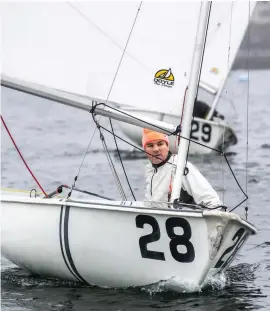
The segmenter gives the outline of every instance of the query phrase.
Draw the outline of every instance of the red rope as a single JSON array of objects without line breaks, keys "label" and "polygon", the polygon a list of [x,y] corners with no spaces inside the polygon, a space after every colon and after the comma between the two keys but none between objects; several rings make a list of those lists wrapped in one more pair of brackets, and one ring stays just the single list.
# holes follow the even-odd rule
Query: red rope
[{"label": "red rope", "polygon": [[42,191],[47,198],[48,196],[45,191],[40,184],[29,167],[23,157],[14,140],[4,120],[1,114],[1,119],[5,128],[11,139],[16,149],[25,165],[32,176],[34,180],[35,180],[39,187]]}]

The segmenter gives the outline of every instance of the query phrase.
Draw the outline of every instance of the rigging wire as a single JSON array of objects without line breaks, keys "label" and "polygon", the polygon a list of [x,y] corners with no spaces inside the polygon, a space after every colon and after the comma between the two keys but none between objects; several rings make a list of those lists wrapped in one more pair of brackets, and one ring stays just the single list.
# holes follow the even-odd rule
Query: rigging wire
[{"label": "rigging wire", "polygon": [[[230,17],[229,30],[229,39],[228,46],[227,65],[227,73],[230,67],[229,65],[230,61],[231,43],[232,25],[233,7],[233,5],[235,4],[231,3]],[[222,192],[223,202],[225,201],[225,181],[224,162],[224,158],[222,158],[221,165],[222,178],[223,190]],[[224,150],[225,138],[225,121],[223,124],[222,147],[222,150]],[[224,91],[227,92],[227,90]]]},{"label": "rigging wire", "polygon": [[17,145],[14,139],[5,122],[2,115],[1,114],[1,119],[4,126],[9,136],[13,143],[13,144],[21,158],[27,169],[39,187],[45,196],[46,197],[48,197],[47,193],[45,191],[37,179],[28,165],[25,160],[22,154],[17,146]]},{"label": "rigging wire", "polygon": [[67,200],[68,199],[70,198],[74,188],[75,188],[75,185],[79,175],[85,159],[88,152],[93,139],[97,129],[96,127],[88,144],[88,146],[86,152],[85,152],[82,160],[79,167],[78,172],[74,179],[74,181],[71,187],[71,189],[67,196]]},{"label": "rigging wire", "polygon": [[[183,103],[182,109],[180,123],[179,128],[180,126],[180,132],[182,127],[183,114],[185,105],[187,92],[188,90],[188,85],[185,89],[183,101],[182,105]],[[180,137],[178,134],[178,138],[177,141],[179,147],[180,141]]]},{"label": "rigging wire", "polygon": [[[248,155],[249,143],[248,139],[249,123],[249,118],[248,120],[249,114],[249,105],[250,85],[250,72],[249,68],[250,50],[250,3],[249,1],[248,14],[248,18],[249,20],[247,32],[247,47],[248,51],[247,66],[248,84],[247,82],[247,103],[246,120],[247,124],[246,131],[246,138],[247,136],[246,145],[247,145],[246,152],[246,193],[248,193]],[[245,211],[245,215],[247,220],[248,214],[248,202],[246,202]]]},{"label": "rigging wire", "polygon": [[117,153],[123,170],[124,174],[130,190],[133,197],[134,201],[136,201],[136,198],[133,191],[131,186],[125,169],[123,163],[120,153],[117,142],[116,140],[114,131],[111,119],[109,119],[113,135],[115,144],[116,146]]},{"label": "rigging wire", "polygon": [[130,39],[138,17],[142,4],[142,2],[140,2],[140,4],[132,26],[126,43],[120,60],[114,77],[109,91],[107,96],[106,103],[107,104],[109,98],[113,87],[117,76],[121,65],[128,45]]},{"label": "rigging wire", "polygon": [[[91,108],[91,113],[94,114],[95,108],[96,107],[100,105],[103,105],[108,107],[130,117],[143,122],[146,124],[153,126],[154,126],[158,129],[162,130],[162,131],[167,133],[168,136],[175,135],[179,135],[181,139],[189,140],[191,142],[211,150],[216,152],[223,156],[225,156],[225,153],[224,155],[223,151],[210,147],[204,144],[198,142],[189,138],[182,136],[179,134],[180,129],[178,127],[175,132],[165,131],[162,128],[140,119],[127,113],[123,111],[118,110],[117,108],[111,107],[105,104],[96,104],[92,110]],[[114,134],[116,138],[117,138],[123,141],[133,147],[143,152],[146,152],[141,148],[136,146],[124,139],[116,134]],[[113,133],[104,127],[99,124],[100,128],[104,129],[104,130],[113,135]]]},{"label": "rigging wire", "polygon": [[[223,156],[224,157],[229,168],[233,176],[233,177],[242,193],[243,193],[245,197],[246,198],[228,212],[230,212],[234,210],[239,206],[245,202],[248,198],[247,194],[244,191],[237,179],[232,169],[228,159],[225,153],[221,150],[216,149],[205,145],[196,141],[190,139],[183,136],[182,136],[178,133],[171,133],[171,135],[180,135],[180,136],[181,138],[182,139],[189,140],[189,141],[199,145],[216,152]],[[109,130],[99,124],[99,127],[111,134],[116,136],[117,138],[136,149],[137,149],[142,152],[147,153],[146,151],[141,148],[136,146],[119,136],[115,134],[114,134]],[[92,114],[94,114],[94,107],[91,111]],[[131,117],[133,117],[133,116],[130,115],[126,113],[123,113]],[[109,108],[114,109],[118,111],[116,108],[111,107]],[[141,119],[139,119],[135,117],[134,118],[139,120]],[[96,106],[100,105],[102,104],[98,104]],[[170,164],[173,164],[169,162],[167,162]],[[106,105],[106,106],[110,107],[107,105]]]},{"label": "rigging wire", "polygon": [[[141,119],[135,116],[130,114],[123,110],[119,110],[118,108],[107,105],[109,104],[101,103],[96,103],[98,104],[93,104],[91,109],[90,112],[91,113],[93,114],[94,113],[96,108],[101,105],[109,108],[112,110],[114,110],[122,114],[132,118],[133,119],[140,121],[146,124],[147,125],[153,126],[153,124],[144,120]],[[177,126],[175,131],[173,132],[172,132],[168,130],[164,130],[163,128],[156,125],[154,125],[155,128],[160,130],[170,136],[171,135],[175,135],[180,132],[180,128],[181,127]],[[116,137],[118,137],[117,134]],[[209,146],[208,148],[210,148]]]},{"label": "rigging wire", "polygon": [[[74,2],[67,2],[68,5],[79,14],[82,18],[86,20],[87,23],[92,26],[99,32],[103,35],[109,40],[116,46],[121,50],[123,49],[121,45],[113,38],[95,23],[92,21],[82,12],[74,5]],[[127,52],[128,56],[130,57],[134,60],[143,68],[149,71],[151,69],[149,68],[148,68],[137,58],[133,55],[131,53]]]},{"label": "rigging wire", "polygon": [[[230,68],[230,64],[229,66],[230,61],[231,45],[230,46],[231,40],[232,28],[232,24],[233,8],[234,4],[232,1],[231,5],[230,20],[229,37],[229,41],[228,52],[227,65],[227,69]],[[234,106],[233,100],[230,100],[226,89],[225,88],[225,93],[227,96],[229,102],[233,108],[235,114],[236,114],[236,110]],[[233,63],[231,66],[232,67]]]},{"label": "rigging wire", "polygon": [[114,165],[107,147],[104,136],[101,131],[99,125],[93,117],[95,123],[96,123],[98,129],[100,133],[100,138],[106,154],[108,162],[112,172],[114,178],[115,178],[118,189],[121,196],[124,201],[127,201],[127,197],[126,196],[123,188],[119,177],[117,173]]},{"label": "rigging wire", "polygon": [[[179,133],[181,132],[179,126],[177,126],[176,130],[173,132],[166,130],[166,132],[163,128],[146,121],[142,120],[139,118],[127,113],[122,110],[118,110],[117,108],[113,107],[110,106],[103,103],[98,103],[100,104],[95,104],[91,110],[90,109],[90,113],[94,114],[95,110],[95,108],[101,105],[105,106],[113,110],[120,112],[124,115],[125,115],[149,125],[151,126],[155,126],[158,130],[159,129],[165,133],[165,131],[168,136],[175,135],[179,135],[181,139],[189,140],[189,141],[221,154],[222,155],[224,155],[224,153],[220,150],[207,146],[206,145],[190,139],[180,135]],[[143,152],[145,152],[144,150],[138,147],[127,141],[115,134],[116,137],[121,140],[132,146],[137,149]],[[99,126],[109,133],[113,134],[113,133],[103,127],[99,124]]]},{"label": "rigging wire", "polygon": [[[137,19],[142,3],[141,1],[130,32],[119,63],[113,80],[106,99],[106,103],[107,103],[110,95],[117,76],[127,47],[129,41]],[[94,131],[83,158],[81,163],[77,174],[74,179],[72,186],[67,198],[71,196],[72,192],[78,178],[80,171],[93,139],[97,129],[97,126]],[[119,178],[116,171],[111,158],[108,154],[106,154],[111,168],[114,176],[116,178],[116,182],[120,191],[121,197],[127,199],[123,189],[122,185],[119,186],[120,179]],[[108,38],[114,42],[117,46],[121,48],[118,43],[113,40],[103,31],[96,25],[91,22],[80,10],[70,3],[68,3],[70,6],[72,8],[90,24],[93,25],[100,31]],[[120,161],[127,182],[132,195],[136,202],[136,199],[131,186],[123,164],[123,163],[118,146],[117,142],[114,134],[114,140]],[[106,145],[104,145],[105,141],[103,136],[102,144],[106,152],[108,152],[108,149]],[[111,119],[109,118],[110,125],[113,133],[114,131]],[[99,135],[102,135],[101,131]],[[101,117],[100,115],[99,121]]]},{"label": "rigging wire", "polygon": [[[115,82],[119,71],[129,42],[134,28],[140,11],[142,4],[142,2],[141,1],[136,15],[130,32],[126,43],[119,63],[114,77],[109,91],[106,100],[106,105],[107,103],[109,98]],[[116,148],[121,165],[127,182],[132,195],[135,201],[136,201],[136,199],[131,186],[124,167],[123,163],[118,146],[114,133],[114,131],[112,121],[110,117],[109,120],[112,132],[113,132],[114,141],[116,146]]]}]

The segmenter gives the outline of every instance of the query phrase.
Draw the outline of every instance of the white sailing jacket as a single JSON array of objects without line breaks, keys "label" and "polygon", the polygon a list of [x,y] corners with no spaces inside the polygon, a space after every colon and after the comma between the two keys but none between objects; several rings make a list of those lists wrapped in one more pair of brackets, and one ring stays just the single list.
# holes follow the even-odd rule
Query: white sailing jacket
[{"label": "white sailing jacket", "polygon": [[[146,177],[145,200],[158,202],[156,201],[168,202],[169,194],[170,190],[170,185],[172,185],[176,169],[177,156],[171,155],[169,159],[164,164],[164,162],[159,165],[153,165],[150,163],[146,165]],[[184,176],[182,185],[182,189],[188,193],[192,197],[196,204],[200,204],[207,207],[212,208],[219,206],[224,204],[220,200],[218,195],[203,175],[199,171],[196,167],[189,162],[187,162],[188,173]]]}]

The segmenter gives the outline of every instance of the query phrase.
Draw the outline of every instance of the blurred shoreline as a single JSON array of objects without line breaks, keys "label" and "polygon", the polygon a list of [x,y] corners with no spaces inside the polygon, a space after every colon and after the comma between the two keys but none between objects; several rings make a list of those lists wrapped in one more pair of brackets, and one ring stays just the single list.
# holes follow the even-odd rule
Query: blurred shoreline
[{"label": "blurred shoreline", "polygon": [[252,16],[250,24],[246,32],[242,42],[233,66],[232,70],[243,69],[270,69],[270,34],[269,36],[270,29],[270,2],[266,1],[261,1],[257,3]]}]

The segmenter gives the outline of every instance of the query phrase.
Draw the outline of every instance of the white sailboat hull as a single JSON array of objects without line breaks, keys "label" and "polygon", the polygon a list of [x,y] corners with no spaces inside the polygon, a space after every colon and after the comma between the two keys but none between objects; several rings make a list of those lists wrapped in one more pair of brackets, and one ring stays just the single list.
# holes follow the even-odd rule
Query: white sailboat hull
[{"label": "white sailboat hull", "polygon": [[143,203],[96,201],[68,201],[57,199],[3,197],[1,205],[2,211],[2,251],[3,255],[22,268],[35,274],[60,278],[68,280],[79,280],[94,285],[114,287],[141,286],[175,278],[181,283],[196,286],[201,286],[209,273],[217,272],[226,268],[249,236],[255,233],[256,229],[235,214],[216,211],[207,211],[187,209],[183,210],[149,208],[143,207]]},{"label": "white sailboat hull", "polygon": [[[230,146],[236,144],[237,139],[232,129],[224,122],[211,121],[195,117],[192,122],[192,129],[190,139],[198,143],[191,142],[189,154],[207,154],[215,152],[207,147],[224,151]],[[122,107],[127,112],[138,118],[150,118],[176,125],[180,124],[181,116],[176,116],[176,115],[157,112],[150,110],[145,110],[126,107]],[[118,122],[118,125],[122,132],[130,141],[141,148],[142,134],[142,128],[123,122]],[[176,136],[173,135],[169,137],[170,145],[170,149],[173,153],[177,153],[178,145],[176,142]]]}]

